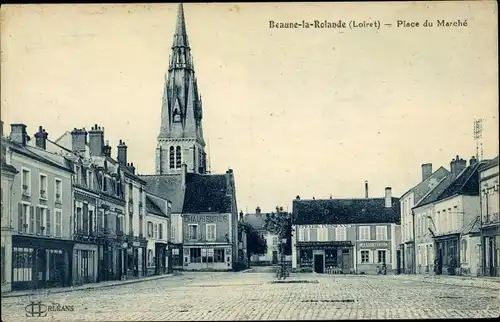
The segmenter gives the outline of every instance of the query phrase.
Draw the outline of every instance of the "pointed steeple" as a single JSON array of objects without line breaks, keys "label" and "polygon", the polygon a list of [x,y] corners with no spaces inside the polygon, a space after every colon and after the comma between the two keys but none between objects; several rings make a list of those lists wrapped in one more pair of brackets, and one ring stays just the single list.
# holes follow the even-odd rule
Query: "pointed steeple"
[{"label": "pointed steeple", "polygon": [[172,47],[189,47],[189,43],[186,30],[185,18],[184,15],[183,5],[181,2],[178,7],[177,21],[173,44]]}]

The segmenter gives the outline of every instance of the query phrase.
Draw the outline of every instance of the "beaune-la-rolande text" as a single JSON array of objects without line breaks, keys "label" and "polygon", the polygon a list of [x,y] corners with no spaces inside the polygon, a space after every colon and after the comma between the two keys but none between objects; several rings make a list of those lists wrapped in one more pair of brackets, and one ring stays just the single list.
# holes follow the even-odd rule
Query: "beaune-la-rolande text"
[{"label": "beaune-la-rolande text", "polygon": [[269,22],[269,28],[281,28],[286,29],[307,28],[330,29],[342,29],[350,27],[353,28],[376,28],[378,23],[377,21],[358,21],[352,20],[349,24],[345,21],[341,20],[333,21],[324,20],[320,21],[321,20],[304,21],[306,20],[291,22],[283,22],[271,20]]}]

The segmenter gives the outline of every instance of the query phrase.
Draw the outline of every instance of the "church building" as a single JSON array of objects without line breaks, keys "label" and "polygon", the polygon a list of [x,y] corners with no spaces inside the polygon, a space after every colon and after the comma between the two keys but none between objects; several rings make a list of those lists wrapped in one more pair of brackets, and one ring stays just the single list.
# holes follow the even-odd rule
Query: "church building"
[{"label": "church building", "polygon": [[156,174],[140,176],[147,182],[146,191],[172,201],[172,223],[170,248],[174,256],[180,259],[183,269],[194,270],[230,270],[238,259],[238,238],[237,229],[238,215],[233,170],[229,169],[225,174],[211,174],[207,168],[207,157],[202,125],[202,102],[197,83],[191,51],[186,29],[183,5],[179,4],[176,27],[169,61],[168,72],[165,76],[165,80],[161,116],[160,132],[157,138],[156,159]]}]

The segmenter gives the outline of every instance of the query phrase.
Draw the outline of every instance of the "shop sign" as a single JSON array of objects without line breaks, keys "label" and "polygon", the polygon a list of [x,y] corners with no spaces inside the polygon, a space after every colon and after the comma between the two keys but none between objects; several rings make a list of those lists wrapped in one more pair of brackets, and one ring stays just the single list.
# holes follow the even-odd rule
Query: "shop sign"
[{"label": "shop sign", "polygon": [[228,215],[184,215],[183,218],[184,222],[189,223],[219,223],[228,222]]},{"label": "shop sign", "polygon": [[358,248],[388,248],[389,246],[390,245],[386,242],[361,242],[363,243],[358,243]]},{"label": "shop sign", "polygon": [[139,241],[135,241],[132,243],[133,247],[140,247],[140,242]]}]

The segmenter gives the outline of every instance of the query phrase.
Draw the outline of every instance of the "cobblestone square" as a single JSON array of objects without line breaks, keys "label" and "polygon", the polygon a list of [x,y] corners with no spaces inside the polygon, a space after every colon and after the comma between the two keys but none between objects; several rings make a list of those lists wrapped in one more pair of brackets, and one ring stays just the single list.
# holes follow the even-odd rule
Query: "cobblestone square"
[{"label": "cobblestone square", "polygon": [[293,274],[288,280],[294,283],[272,283],[275,276],[271,273],[184,273],[184,275],[120,286],[55,294],[2,298],[2,321],[19,321],[27,319],[25,307],[35,300],[47,304],[74,305],[74,312],[48,312],[46,317],[39,319],[89,321],[172,320],[176,321],[227,320],[350,319],[469,318],[498,317],[500,312],[499,297],[500,283],[457,279],[451,280],[413,276],[350,276],[302,274]]}]

